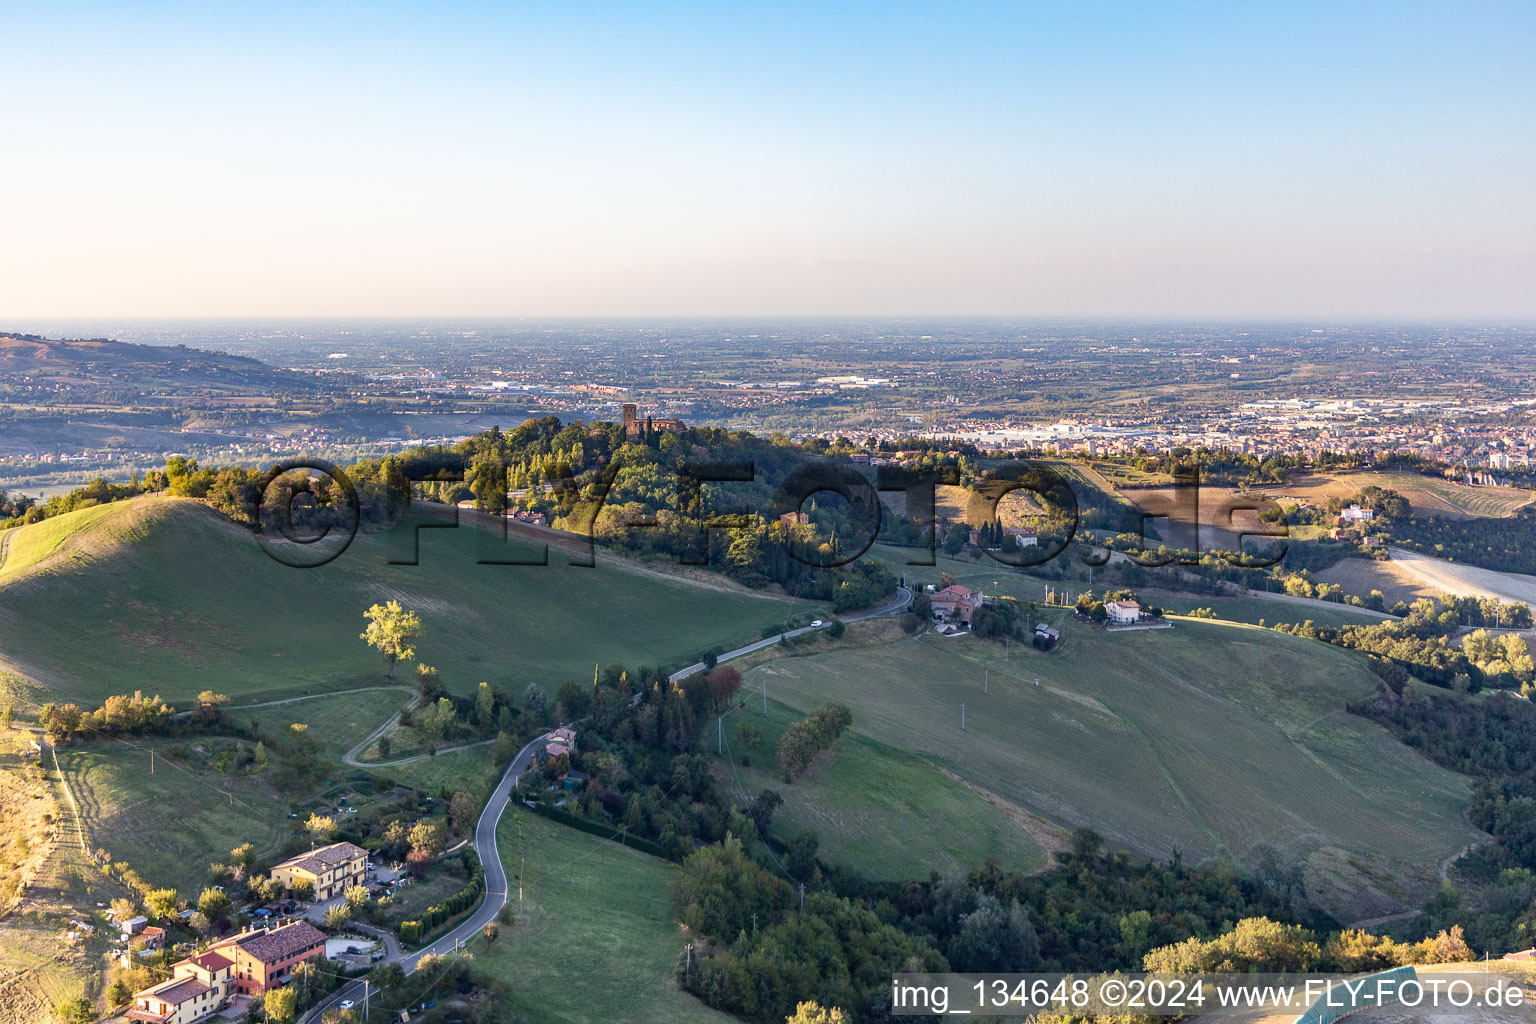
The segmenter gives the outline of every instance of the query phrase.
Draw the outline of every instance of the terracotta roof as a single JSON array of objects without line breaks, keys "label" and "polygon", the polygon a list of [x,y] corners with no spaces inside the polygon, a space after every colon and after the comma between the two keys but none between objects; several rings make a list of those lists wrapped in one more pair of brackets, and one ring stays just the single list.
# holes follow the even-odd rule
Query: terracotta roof
[{"label": "terracotta roof", "polygon": [[299,867],[316,874],[358,858],[367,856],[367,851],[349,842],[344,841],[327,846],[293,857],[274,866],[273,870],[288,867]]},{"label": "terracotta roof", "polygon": [[976,599],[977,593],[961,585],[955,584],[938,591],[930,600],[949,601],[958,601],[969,602]]},{"label": "terracotta roof", "polygon": [[136,1007],[126,1011],[125,1017],[132,1020],[146,1022],[150,1024],[162,1024],[169,1019],[174,1011],[168,1010],[162,1014]]},{"label": "terracotta roof", "polygon": [[233,961],[215,950],[210,950],[189,958],[190,962],[211,972],[217,972],[231,966]]},{"label": "terracotta roof", "polygon": [[184,978],[166,983],[165,987],[149,990],[146,994],[172,1005],[177,1005],[211,990],[209,986],[195,978]]},{"label": "terracotta roof", "polygon": [[309,946],[317,944],[323,946],[325,935],[304,920],[273,930],[254,933],[247,937],[236,938],[235,942],[240,948],[264,964],[271,964],[289,957]]}]

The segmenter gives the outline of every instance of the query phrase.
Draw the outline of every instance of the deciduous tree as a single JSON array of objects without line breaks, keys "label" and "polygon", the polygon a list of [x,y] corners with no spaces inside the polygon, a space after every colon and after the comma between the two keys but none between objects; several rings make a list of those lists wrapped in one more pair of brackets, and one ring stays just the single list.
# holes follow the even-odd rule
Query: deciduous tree
[{"label": "deciduous tree", "polygon": [[407,660],[415,656],[414,641],[419,638],[423,630],[421,619],[417,613],[406,609],[397,600],[392,600],[383,605],[375,604],[364,613],[368,624],[360,638],[379,651],[386,661],[388,668],[387,674],[392,678],[395,664],[402,659]]}]

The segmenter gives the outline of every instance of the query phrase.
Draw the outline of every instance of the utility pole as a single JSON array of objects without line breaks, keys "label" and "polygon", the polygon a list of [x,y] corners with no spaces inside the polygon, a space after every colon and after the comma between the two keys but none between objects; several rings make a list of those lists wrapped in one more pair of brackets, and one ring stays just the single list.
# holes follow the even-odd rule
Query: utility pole
[{"label": "utility pole", "polygon": [[803,909],[805,887],[805,883],[799,883],[800,895],[800,908]]},{"label": "utility pole", "polygon": [[758,915],[755,911],[752,915],[753,927],[753,936],[755,937],[757,925],[757,919]]},{"label": "utility pole", "polygon": [[767,718],[766,689],[766,672],[763,676],[762,696],[763,704],[763,717]]},{"label": "utility pole", "polygon": [[364,1020],[367,1021],[369,1017],[369,999],[371,991],[371,984],[369,980],[365,979],[364,1008]]},{"label": "utility pole", "polygon": [[962,721],[961,726],[963,732],[966,728],[965,719],[965,709],[966,707],[964,703],[961,704],[962,716]]},{"label": "utility pole", "polygon": [[989,669],[986,669],[984,677],[984,693],[989,693]]},{"label": "utility pole", "polygon": [[723,714],[717,720],[717,754],[723,754]]},{"label": "utility pole", "polygon": [[518,898],[520,904],[523,900],[523,881],[526,862],[526,854],[523,854],[521,858],[519,877],[519,883]]},{"label": "utility pole", "polygon": [[691,952],[694,946],[693,941],[690,941],[685,948],[687,955],[685,963],[685,975],[691,972]]}]

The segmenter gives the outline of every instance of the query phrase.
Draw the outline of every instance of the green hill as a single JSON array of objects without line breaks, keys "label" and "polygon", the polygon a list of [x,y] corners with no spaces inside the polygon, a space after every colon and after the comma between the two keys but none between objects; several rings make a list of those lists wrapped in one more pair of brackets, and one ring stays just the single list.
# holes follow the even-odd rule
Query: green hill
[{"label": "green hill", "polygon": [[[861,763],[875,769],[881,761],[857,754],[861,739],[911,752],[1012,804],[1068,828],[1090,825],[1117,845],[1164,858],[1178,851],[1191,861],[1225,855],[1251,864],[1262,846],[1273,848],[1287,860],[1304,860],[1320,849],[1356,851],[1410,864],[1430,864],[1478,836],[1462,819],[1469,782],[1430,763],[1380,729],[1345,712],[1345,701],[1375,691],[1376,679],[1355,655],[1319,643],[1238,624],[1181,620],[1173,630],[1111,634],[1067,621],[1062,644],[1050,654],[930,634],[877,647],[768,661],[747,673],[744,691],[766,684],[769,697],[803,713],[833,699],[853,709],[853,746],[824,783],[813,772],[798,803],[827,801],[810,793],[824,786],[856,790],[859,782],[841,777]],[[865,840],[856,832],[827,841],[835,849]],[[821,831],[839,831],[836,815],[822,814]]]},{"label": "green hill", "polygon": [[[319,569],[290,568],[267,558],[252,536],[196,502],[164,498],[143,498],[75,512],[10,532],[0,571],[0,660],[64,697],[83,702],[134,689],[159,692],[174,703],[209,687],[239,698],[319,691],[375,683],[383,676],[382,661],[360,641],[364,608],[394,598],[420,613],[427,631],[417,645],[417,659],[437,666],[449,687],[465,692],[483,680],[520,690],[529,681],[552,687],[567,679],[590,679],[594,663],[653,664],[679,662],[708,645],[746,642],[807,605],[752,593],[712,576],[691,580],[600,554],[597,568],[570,567],[560,550],[551,550],[548,566],[481,565],[486,534],[469,528],[421,532],[419,566],[388,564],[410,552],[410,530],[360,535],[346,553]],[[412,683],[409,665],[396,672]]]}]

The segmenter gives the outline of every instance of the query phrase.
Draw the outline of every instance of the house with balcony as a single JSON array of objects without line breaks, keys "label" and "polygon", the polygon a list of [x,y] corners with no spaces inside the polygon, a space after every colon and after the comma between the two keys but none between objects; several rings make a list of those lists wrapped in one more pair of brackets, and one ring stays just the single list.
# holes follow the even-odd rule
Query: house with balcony
[{"label": "house with balcony", "polygon": [[235,991],[234,960],[219,952],[208,950],[174,964],[171,978],[134,993],[132,1006],[125,1015],[128,1020],[152,1024],[192,1024],[223,1009]]},{"label": "house with balcony", "polygon": [[363,883],[367,864],[368,851],[349,842],[340,842],[319,848],[284,861],[273,867],[270,873],[270,878],[288,890],[306,882],[313,888],[315,902],[323,902],[338,896],[349,886]]}]

